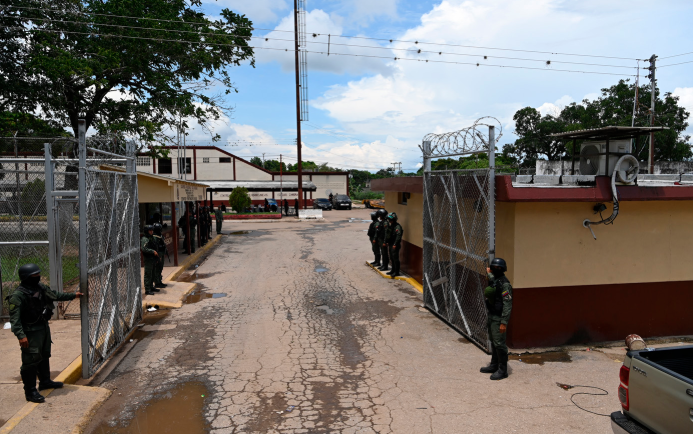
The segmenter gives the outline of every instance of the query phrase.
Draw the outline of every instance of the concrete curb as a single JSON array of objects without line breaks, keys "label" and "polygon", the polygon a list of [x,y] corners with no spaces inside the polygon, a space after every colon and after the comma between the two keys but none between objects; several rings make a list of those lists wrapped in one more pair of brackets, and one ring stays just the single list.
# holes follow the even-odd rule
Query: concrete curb
[{"label": "concrete curb", "polygon": [[195,253],[191,255],[179,266],[179,270],[167,277],[164,281],[170,281],[175,280],[194,263],[206,252],[213,246],[217,244],[223,235],[219,234],[211,240],[207,242],[204,246],[200,247]]},{"label": "concrete curb", "polygon": [[365,264],[375,271],[382,277],[388,279],[392,279],[404,281],[408,283],[415,289],[419,292],[423,294],[423,289],[422,285],[418,283],[415,279],[409,276],[398,276],[394,278],[379,270],[369,262],[367,260]]},{"label": "concrete curb", "polygon": [[[68,384],[73,384],[81,377],[82,363],[82,355],[80,354],[73,362],[53,380]],[[40,404],[36,403],[27,402],[21,409],[0,428],[0,434],[5,434],[9,433]],[[54,389],[47,389],[41,394],[45,397],[49,395]]]}]

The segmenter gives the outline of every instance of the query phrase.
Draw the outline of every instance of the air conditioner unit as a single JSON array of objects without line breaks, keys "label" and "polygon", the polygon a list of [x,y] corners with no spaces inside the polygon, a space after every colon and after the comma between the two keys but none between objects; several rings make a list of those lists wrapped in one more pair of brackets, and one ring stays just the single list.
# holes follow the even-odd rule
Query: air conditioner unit
[{"label": "air conditioner unit", "polygon": [[614,167],[619,158],[624,154],[631,153],[631,140],[627,139],[625,140],[615,140],[609,141],[609,160],[607,166],[606,155],[606,141],[593,141],[582,143],[580,150],[580,155],[579,170],[581,175],[595,175],[612,176]]}]

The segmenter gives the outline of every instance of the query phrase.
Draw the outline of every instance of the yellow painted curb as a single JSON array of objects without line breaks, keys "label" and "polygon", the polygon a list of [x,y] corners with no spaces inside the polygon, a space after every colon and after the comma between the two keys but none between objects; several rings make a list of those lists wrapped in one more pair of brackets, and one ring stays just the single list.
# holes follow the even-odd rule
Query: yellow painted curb
[{"label": "yellow painted curb", "polygon": [[408,283],[418,291],[418,292],[423,293],[423,289],[422,285],[417,282],[414,278],[407,276],[402,276],[392,277],[381,271],[371,264],[370,262],[366,261],[366,265],[367,265],[375,271],[382,277],[388,279],[392,279],[404,281]]},{"label": "yellow painted curb", "polygon": [[190,256],[179,266],[179,270],[168,276],[164,281],[170,281],[175,280],[185,271],[192,265],[207,251],[219,241],[223,235],[219,234],[214,238],[198,249],[195,253]]},{"label": "yellow painted curb", "polygon": [[[82,356],[81,355],[73,361],[73,362],[54,379],[54,381],[59,381],[68,384],[73,384],[81,377],[82,363]],[[28,402],[0,428],[0,434],[5,434],[9,433],[40,404]],[[49,395],[54,389],[47,389],[41,394],[45,397]]]},{"label": "yellow painted curb", "polygon": [[196,283],[190,283],[190,287],[186,291],[182,293],[179,301],[174,303],[163,301],[147,301],[143,300],[143,308],[145,309],[151,306],[159,306],[160,309],[177,309],[183,307],[183,301],[193,290],[197,288],[198,284]]}]

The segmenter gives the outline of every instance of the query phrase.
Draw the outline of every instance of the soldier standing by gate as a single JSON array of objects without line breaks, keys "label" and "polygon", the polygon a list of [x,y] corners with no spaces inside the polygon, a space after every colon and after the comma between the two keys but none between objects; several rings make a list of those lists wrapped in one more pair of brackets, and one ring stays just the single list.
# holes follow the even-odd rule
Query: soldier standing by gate
[{"label": "soldier standing by gate", "polygon": [[500,380],[508,377],[507,367],[508,357],[508,348],[506,343],[507,327],[512,309],[512,287],[505,274],[507,267],[506,261],[500,258],[493,258],[488,269],[489,286],[485,292],[485,301],[488,312],[488,331],[492,346],[492,357],[491,362],[488,366],[481,368],[480,373],[492,373],[490,380]]},{"label": "soldier standing by gate", "polygon": [[221,233],[223,221],[223,213],[219,207],[215,210],[216,230],[217,235]]},{"label": "soldier standing by gate", "polygon": [[392,270],[388,274],[394,277],[398,276],[400,272],[400,262],[399,253],[401,249],[401,244],[403,233],[403,228],[398,222],[396,213],[393,212],[387,216],[390,230],[390,238],[386,240],[389,248],[390,259],[392,264]]},{"label": "soldier standing by gate", "polygon": [[168,286],[162,282],[163,276],[164,260],[166,252],[166,245],[164,240],[162,236],[162,225],[159,223],[155,223],[153,226],[153,235],[157,247],[158,259],[154,271],[154,288],[163,288]]},{"label": "soldier standing by gate", "polygon": [[158,261],[157,243],[153,235],[153,227],[148,225],[144,227],[144,234],[141,240],[141,250],[144,257],[144,279],[145,295],[152,295],[156,292],[160,292],[159,289],[154,288],[154,274],[156,265]]},{"label": "soldier standing by gate", "polygon": [[43,403],[46,399],[36,390],[36,381],[37,375],[39,380],[39,390],[62,388],[64,383],[52,381],[50,377],[51,335],[48,321],[53,316],[54,301],[68,301],[82,296],[82,292],[70,293],[56,292],[40,282],[40,268],[34,264],[26,264],[19,268],[18,273],[21,283],[13,293],[6,298],[9,304],[11,330],[20,342],[22,364],[20,370],[26,400],[35,403]]},{"label": "soldier standing by gate", "polygon": [[378,246],[381,252],[381,262],[382,264],[379,270],[383,271],[387,271],[389,267],[389,256],[386,242],[387,238],[387,227],[388,225],[386,220],[387,212],[385,209],[380,209],[376,212],[380,220],[376,231],[377,237]]},{"label": "soldier standing by gate", "polygon": [[380,259],[380,248],[376,238],[377,233],[377,229],[379,225],[377,214],[376,212],[371,212],[371,217],[372,221],[367,232],[375,258],[371,265],[376,266],[381,266]]}]

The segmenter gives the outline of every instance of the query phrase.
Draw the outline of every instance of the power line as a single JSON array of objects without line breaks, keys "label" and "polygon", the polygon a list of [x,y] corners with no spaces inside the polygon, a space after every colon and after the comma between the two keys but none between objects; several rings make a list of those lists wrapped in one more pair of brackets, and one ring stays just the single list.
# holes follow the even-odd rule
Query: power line
[{"label": "power line", "polygon": [[693,54],[693,52],[685,52],[687,53],[683,53],[675,55],[663,57],[658,58],[661,59],[659,60],[671,58],[684,56],[686,55]]},{"label": "power line", "polygon": [[684,64],[693,63],[693,59],[692,61],[681,62],[673,64],[662,65],[657,68],[662,68],[671,66],[675,66]]}]

